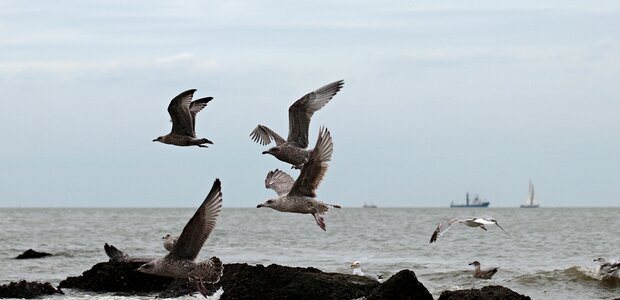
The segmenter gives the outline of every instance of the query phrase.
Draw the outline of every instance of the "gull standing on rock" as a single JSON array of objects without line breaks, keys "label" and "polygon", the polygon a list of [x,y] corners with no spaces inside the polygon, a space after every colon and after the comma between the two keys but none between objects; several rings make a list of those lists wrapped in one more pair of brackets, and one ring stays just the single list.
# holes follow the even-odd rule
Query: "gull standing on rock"
[{"label": "gull standing on rock", "polygon": [[207,97],[192,101],[191,100],[196,89],[190,89],[180,94],[172,99],[167,109],[172,121],[172,128],[170,133],[164,136],[160,136],[152,141],[181,146],[189,146],[208,147],[204,144],[213,144],[211,141],[205,138],[197,138],[195,132],[195,119],[197,113],[207,106],[207,103],[213,99],[212,97]]},{"label": "gull standing on rock", "polygon": [[208,292],[203,282],[212,283],[218,282],[223,273],[223,265],[219,258],[215,257],[205,261],[199,262],[194,261],[215,225],[218,216],[221,210],[222,202],[221,184],[218,178],[216,179],[211,190],[206,198],[196,212],[193,217],[189,220],[171,251],[165,257],[156,259],[141,266],[136,270],[145,273],[176,278],[187,278],[191,281],[195,282],[197,289],[203,296],[207,297]]},{"label": "gull standing on rock", "polygon": [[456,223],[460,223],[466,225],[470,227],[479,227],[486,231],[488,229],[483,225],[488,225],[495,224],[503,231],[507,234],[510,235],[498,224],[496,219],[492,218],[468,218],[464,219],[452,218],[448,218],[439,223],[437,227],[431,236],[430,243],[436,242],[437,238],[447,231],[452,225]]},{"label": "gull standing on rock", "polygon": [[293,168],[300,169],[307,161],[312,150],[304,150],[308,147],[309,141],[309,126],[312,115],[330,101],[343,86],[345,81],[341,80],[326,85],[314,91],[307,94],[292,104],[289,108],[289,131],[287,141],[266,126],[259,125],[251,132],[250,136],[254,141],[264,145],[270,144],[273,139],[277,145],[261,153],[263,154],[271,154],[279,160],[292,164]]},{"label": "gull standing on rock", "polygon": [[473,274],[475,278],[487,279],[491,279],[494,274],[498,271],[498,268],[496,267],[484,270],[481,270],[479,261],[475,261],[471,263],[468,265],[473,265],[475,266],[475,270]]},{"label": "gull standing on rock", "polygon": [[306,164],[304,165],[298,178],[294,181],[292,177],[286,173],[277,169],[269,172],[265,180],[266,188],[272,189],[277,193],[279,197],[275,199],[270,199],[257,206],[257,208],[268,207],[282,212],[286,212],[306,214],[312,214],[317,224],[321,229],[326,230],[326,226],[323,216],[330,207],[340,208],[340,205],[326,204],[316,199],[316,190],[320,184],[327,170],[328,166],[327,162],[330,160],[333,152],[333,144],[329,131],[325,128],[321,128],[315,148],[312,152]]}]

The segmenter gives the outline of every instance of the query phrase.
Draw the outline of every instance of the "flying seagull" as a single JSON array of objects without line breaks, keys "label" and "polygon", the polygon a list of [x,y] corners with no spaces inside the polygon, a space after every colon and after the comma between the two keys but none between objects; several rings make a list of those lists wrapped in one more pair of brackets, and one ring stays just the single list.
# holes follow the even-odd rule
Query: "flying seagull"
[{"label": "flying seagull", "polygon": [[169,251],[171,251],[178,240],[179,237],[177,236],[173,236],[170,234],[166,234],[163,238],[162,236],[163,244],[164,248]]},{"label": "flying seagull", "polygon": [[492,268],[483,270],[481,270],[479,261],[475,261],[471,263],[468,265],[473,265],[475,266],[475,270],[473,274],[475,278],[487,279],[491,279],[494,274],[498,271],[497,267]]},{"label": "flying seagull", "polygon": [[298,178],[294,181],[292,177],[286,173],[277,169],[268,173],[265,180],[265,185],[267,189],[272,189],[277,193],[279,197],[274,199],[270,199],[257,206],[257,208],[268,207],[282,212],[286,212],[306,214],[312,214],[317,224],[321,229],[326,230],[326,226],[323,216],[330,207],[340,208],[340,205],[326,204],[316,199],[316,190],[324,177],[328,167],[327,163],[331,158],[333,150],[333,144],[329,131],[325,128],[321,128],[315,149],[312,152],[307,163],[304,165]]},{"label": "flying seagull", "polygon": [[448,218],[439,223],[437,227],[431,236],[430,243],[436,242],[437,238],[447,231],[452,225],[456,223],[460,223],[466,225],[470,227],[479,227],[486,231],[488,229],[484,226],[494,224],[498,226],[504,232],[509,235],[497,222],[497,220],[493,218],[468,218],[464,219],[452,218]]},{"label": "flying seagull", "polygon": [[262,145],[270,144],[272,140],[275,141],[275,146],[261,153],[264,154],[270,154],[282,161],[292,164],[294,168],[300,169],[307,161],[312,150],[306,150],[309,143],[309,126],[312,115],[330,101],[342,87],[344,83],[343,79],[324,86],[307,94],[292,104],[289,108],[289,133],[286,141],[279,135],[264,125],[258,125],[250,134],[251,138]]},{"label": "flying seagull", "polygon": [[197,89],[190,89],[180,94],[172,99],[168,107],[168,112],[172,121],[172,128],[169,134],[154,139],[153,142],[158,142],[180,146],[189,146],[208,147],[202,144],[213,144],[211,141],[205,138],[197,138],[195,131],[195,122],[196,114],[206,107],[208,102],[212,100],[212,97],[207,97],[192,101],[193,94]]},{"label": "flying seagull", "polygon": [[601,257],[596,259],[593,261],[599,262],[600,266],[599,271],[599,275],[606,277],[611,277],[620,273],[620,262],[616,261],[609,262],[604,258]]},{"label": "flying seagull", "polygon": [[139,267],[137,270],[144,273],[176,278],[187,278],[191,281],[195,282],[197,289],[203,296],[207,297],[208,292],[203,282],[212,283],[218,282],[223,272],[223,265],[219,258],[215,257],[205,261],[199,262],[194,261],[215,225],[218,216],[221,210],[222,202],[221,184],[218,178],[216,179],[210,192],[192,218],[188,221],[174,246],[168,255],[151,261]]}]

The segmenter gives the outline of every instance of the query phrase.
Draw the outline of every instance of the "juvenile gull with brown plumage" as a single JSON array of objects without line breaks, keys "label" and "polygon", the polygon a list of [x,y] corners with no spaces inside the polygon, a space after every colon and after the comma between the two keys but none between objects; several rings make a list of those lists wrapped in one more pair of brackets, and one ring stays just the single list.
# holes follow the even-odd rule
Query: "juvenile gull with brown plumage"
[{"label": "juvenile gull with brown plumage", "polygon": [[265,180],[266,188],[272,189],[277,193],[279,197],[274,199],[270,199],[257,206],[257,208],[268,207],[282,212],[286,212],[306,214],[312,214],[317,224],[321,229],[326,230],[326,225],[323,216],[330,207],[340,208],[340,205],[327,204],[316,199],[316,190],[320,184],[327,170],[328,166],[327,162],[330,160],[333,152],[333,144],[329,131],[325,128],[321,128],[315,149],[311,153],[307,163],[304,165],[298,178],[294,181],[292,177],[286,173],[277,169],[269,172]]},{"label": "juvenile gull with brown plumage", "polygon": [[476,278],[487,279],[491,279],[494,274],[498,271],[498,268],[496,267],[488,269],[482,270],[480,266],[481,265],[479,261],[475,261],[469,264],[470,265],[474,265],[475,269],[473,275]]},{"label": "juvenile gull with brown plumage", "polygon": [[145,273],[176,278],[187,278],[191,281],[195,282],[197,289],[203,296],[207,297],[208,292],[203,282],[212,283],[218,282],[223,272],[223,265],[219,258],[215,257],[205,261],[199,262],[194,261],[215,225],[218,216],[221,210],[222,202],[221,184],[218,178],[216,179],[211,190],[203,202],[194,215],[185,226],[181,234],[169,254],[164,257],[156,259],[141,266],[136,270]]},{"label": "juvenile gull with brown plumage", "polygon": [[448,218],[439,223],[437,227],[431,236],[430,243],[436,242],[437,238],[447,231],[454,224],[458,223],[463,224],[470,227],[479,227],[485,231],[488,229],[484,226],[494,224],[498,226],[504,232],[509,235],[497,222],[497,220],[493,218],[466,218],[462,219],[454,218]]},{"label": "juvenile gull with brown plumage", "polygon": [[320,109],[331,100],[342,87],[344,83],[343,79],[329,84],[307,94],[292,104],[289,108],[289,132],[286,140],[264,125],[258,125],[250,134],[251,138],[262,145],[268,145],[273,139],[277,145],[263,152],[261,154],[270,154],[282,161],[292,164],[294,168],[300,169],[302,165],[306,163],[312,151],[307,149],[309,142],[309,124],[314,113]]},{"label": "juvenile gull with brown plumage", "polygon": [[164,136],[160,136],[152,141],[181,146],[189,146],[208,147],[204,144],[213,144],[211,141],[205,138],[197,138],[195,131],[195,121],[197,113],[207,106],[207,103],[213,99],[212,97],[207,97],[192,101],[193,95],[196,89],[190,89],[180,94],[172,99],[167,109],[172,121],[172,128],[170,133]]}]

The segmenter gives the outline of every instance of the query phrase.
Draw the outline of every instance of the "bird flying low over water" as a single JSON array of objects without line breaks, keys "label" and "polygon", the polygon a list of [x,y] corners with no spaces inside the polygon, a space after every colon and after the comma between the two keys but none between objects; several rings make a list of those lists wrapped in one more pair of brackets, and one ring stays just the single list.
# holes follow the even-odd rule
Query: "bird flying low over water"
[{"label": "bird flying low over water", "polygon": [[193,94],[197,89],[190,89],[180,94],[172,99],[167,109],[172,121],[172,128],[169,134],[154,139],[153,142],[158,142],[180,146],[189,146],[208,147],[203,144],[213,144],[211,141],[205,138],[196,138],[195,125],[196,114],[206,107],[208,102],[212,100],[212,97],[207,97],[192,101]]},{"label": "bird flying low over water", "polygon": [[599,270],[599,275],[603,276],[604,277],[612,277],[620,275],[620,262],[613,260],[610,262],[608,261],[604,258],[601,257],[596,259],[593,261],[599,262],[600,265]]},{"label": "bird flying low over water", "polygon": [[344,83],[343,79],[329,84],[307,94],[292,104],[289,108],[289,133],[286,141],[274,131],[263,125],[258,125],[250,134],[251,138],[262,145],[270,144],[273,139],[277,145],[261,153],[264,154],[270,154],[282,161],[292,164],[294,168],[300,169],[302,165],[306,163],[312,150],[304,150],[308,147],[309,141],[309,124],[314,113],[320,109],[331,100],[342,87]]},{"label": "bird flying low over water", "polygon": [[497,222],[494,218],[467,218],[463,219],[453,218],[448,218],[439,223],[437,227],[431,236],[430,243],[436,242],[437,238],[447,231],[453,224],[458,223],[463,224],[470,227],[479,227],[486,231],[488,229],[484,226],[494,224],[498,226],[504,232],[509,235]]},{"label": "bird flying low over water", "polygon": [[257,208],[268,207],[282,212],[286,212],[306,214],[312,214],[317,224],[321,229],[326,230],[326,225],[323,216],[330,207],[340,208],[340,205],[327,204],[316,199],[316,191],[322,180],[328,168],[327,162],[330,160],[333,152],[333,144],[329,131],[325,128],[321,128],[315,149],[311,153],[307,163],[303,167],[299,176],[296,180],[286,173],[277,169],[268,173],[265,182],[266,188],[272,189],[277,193],[279,197],[274,199],[270,199],[257,206]]},{"label": "bird flying low over water", "polygon": [[187,278],[195,283],[198,291],[207,298],[208,292],[203,282],[212,283],[218,282],[223,272],[223,265],[219,258],[215,257],[201,262],[195,262],[195,260],[208,237],[215,226],[217,218],[221,210],[222,202],[221,184],[218,178],[216,179],[211,190],[201,205],[193,216],[185,226],[181,234],[169,254],[161,258],[156,259],[142,265],[136,270],[145,273],[176,278]]},{"label": "bird flying low over water", "polygon": [[473,277],[477,278],[486,279],[491,279],[494,274],[498,271],[497,267],[492,268],[483,270],[481,270],[479,261],[475,261],[471,263],[468,265],[473,265],[475,266],[475,270],[473,274]]}]

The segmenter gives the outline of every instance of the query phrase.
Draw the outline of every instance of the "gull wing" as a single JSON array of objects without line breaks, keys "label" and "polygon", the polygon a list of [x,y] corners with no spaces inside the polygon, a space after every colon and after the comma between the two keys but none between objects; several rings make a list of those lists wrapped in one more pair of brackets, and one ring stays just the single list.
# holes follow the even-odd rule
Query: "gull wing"
[{"label": "gull wing", "polygon": [[170,115],[173,125],[171,132],[177,134],[181,135],[194,136],[193,131],[193,127],[192,118],[190,114],[190,104],[194,93],[197,89],[190,89],[180,94],[171,100],[167,110]]},{"label": "gull wing", "polygon": [[495,224],[496,225],[504,232],[508,235],[510,236],[510,234],[503,229],[498,223],[496,219],[487,217],[483,218],[476,218],[472,221],[479,223],[487,225]]},{"label": "gull wing", "polygon": [[344,83],[343,79],[326,85],[314,91],[307,94],[292,104],[289,108],[289,131],[287,141],[300,148],[304,148],[308,147],[309,141],[308,133],[310,121],[313,114],[331,100],[342,87]]},{"label": "gull wing", "polygon": [[294,183],[289,194],[290,195],[316,197],[316,190],[320,184],[328,168],[327,162],[330,160],[333,152],[333,144],[330,133],[327,129],[322,127],[319,132],[319,134],[315,148],[310,154],[309,160],[302,168],[300,175]]},{"label": "gull wing", "polygon": [[440,222],[435,230],[432,235],[429,243],[432,243],[436,241],[438,237],[450,229],[452,225],[456,223],[460,223],[464,220],[461,219],[453,218],[449,218]]},{"label": "gull wing", "polygon": [[195,122],[196,114],[202,110],[203,108],[207,106],[208,102],[212,100],[214,98],[212,97],[206,97],[191,102],[189,107],[190,117],[191,115],[192,129],[193,134],[195,137]]},{"label": "gull wing", "polygon": [[216,220],[221,210],[222,202],[221,184],[219,179],[216,179],[208,195],[194,215],[185,226],[173,248],[167,256],[176,259],[183,259],[194,260],[197,256],[212,230],[216,224]]},{"label": "gull wing", "polygon": [[294,179],[290,175],[283,171],[277,169],[269,172],[265,180],[265,186],[266,188],[274,190],[279,196],[283,196],[289,193],[294,183]]},{"label": "gull wing", "polygon": [[266,145],[270,143],[272,139],[275,141],[276,145],[280,145],[286,142],[284,139],[276,133],[267,127],[262,125],[258,125],[250,134],[251,138],[256,142],[262,145]]}]

